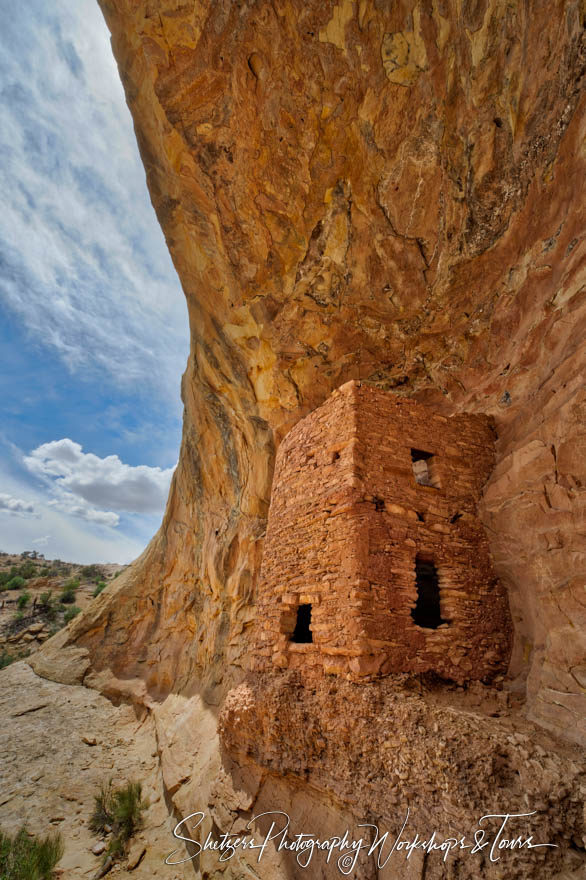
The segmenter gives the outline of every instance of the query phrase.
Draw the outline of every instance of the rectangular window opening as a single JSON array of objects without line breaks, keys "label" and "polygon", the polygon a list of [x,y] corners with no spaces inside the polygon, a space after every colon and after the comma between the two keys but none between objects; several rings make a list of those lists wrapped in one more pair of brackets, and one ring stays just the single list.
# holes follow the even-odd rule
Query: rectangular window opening
[{"label": "rectangular window opening", "polygon": [[423,450],[411,448],[411,458],[414,477],[417,484],[427,486],[434,488],[440,488],[439,480],[436,471],[434,454]]},{"label": "rectangular window opening", "polygon": [[311,604],[300,604],[297,609],[297,616],[295,628],[291,636],[291,642],[299,644],[307,644],[313,642],[313,637],[311,629],[311,612],[312,608]]},{"label": "rectangular window opening", "polygon": [[417,595],[416,607],[410,611],[415,624],[423,628],[436,629],[441,625],[449,622],[442,618],[440,607],[440,595],[438,571],[434,563],[417,556],[415,563],[415,572]]}]

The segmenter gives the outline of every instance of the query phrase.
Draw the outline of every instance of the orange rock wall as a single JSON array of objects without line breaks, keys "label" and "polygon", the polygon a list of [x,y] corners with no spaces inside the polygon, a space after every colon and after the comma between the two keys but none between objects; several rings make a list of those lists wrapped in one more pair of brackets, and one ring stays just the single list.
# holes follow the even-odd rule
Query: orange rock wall
[{"label": "orange rock wall", "polygon": [[151,196],[187,297],[192,347],[182,387],[185,413],[182,449],[162,528],[140,560],[66,632],[69,640],[88,649],[94,667],[141,680],[154,696],[201,687],[216,701],[241,674],[249,642],[276,447],[289,429],[347,379],[358,379],[420,399],[447,415],[460,411],[490,413],[498,427],[497,462],[482,507],[498,576],[511,596],[515,635],[511,672],[530,717],[573,739],[584,739],[584,605],[579,573],[584,568],[583,336],[584,47],[583,9],[578,0],[516,5],[501,0],[421,2],[229,2],[225,0],[100,0],[133,119]]},{"label": "orange rock wall", "polygon": [[[536,880],[580,868],[579,768],[555,736],[586,742],[584,538],[584,206],[585,155],[584,10],[579,0],[552,2],[320,0],[101,0],[133,121],[152,199],[187,298],[192,347],[181,389],[185,408],[182,447],[162,527],[139,560],[35,656],[45,675],[74,674],[114,697],[175,707],[160,714],[159,746],[168,795],[180,815],[206,808],[218,773],[214,812],[206,829],[243,827],[252,809],[286,809],[319,832],[340,830],[341,817],[404,815],[409,803],[423,811],[421,830],[471,828],[481,809],[536,808],[540,838],[560,843],[557,850],[521,851],[511,867],[471,862],[445,866],[419,864],[408,876],[506,876]],[[497,573],[510,598],[515,635],[509,675],[502,692],[479,683],[414,692],[408,674],[366,684],[325,675],[307,689],[294,669],[241,685],[258,615],[256,605],[275,455],[285,434],[351,379],[421,401],[439,414],[484,413],[495,418],[496,462],[479,506]],[[234,877],[299,877],[276,853],[274,862],[234,868]],[[221,773],[213,713],[224,705],[223,744],[237,762]],[[201,860],[211,877],[220,870],[215,853]],[[378,876],[372,865],[361,876]]]}]

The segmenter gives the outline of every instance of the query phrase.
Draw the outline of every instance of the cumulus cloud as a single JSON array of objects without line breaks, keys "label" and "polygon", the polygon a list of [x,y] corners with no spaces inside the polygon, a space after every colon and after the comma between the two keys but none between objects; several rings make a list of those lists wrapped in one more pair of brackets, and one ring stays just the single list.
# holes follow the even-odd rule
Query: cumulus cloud
[{"label": "cumulus cloud", "polygon": [[8,467],[5,459],[0,454],[0,486],[5,494],[32,502],[39,516],[0,516],[2,523],[0,534],[0,549],[5,552],[18,553],[36,546],[49,559],[57,558],[83,564],[102,562],[128,563],[139,555],[156,530],[160,522],[160,514],[126,515],[118,528],[109,528],[80,517],[72,516],[47,503],[47,495],[51,491],[43,482],[36,487],[30,485],[31,475],[27,472],[26,479],[14,475]]},{"label": "cumulus cloud", "polygon": [[[45,444],[27,456],[33,462],[23,478],[21,437],[27,433],[29,448],[47,436],[78,436],[88,447],[113,441],[125,459],[172,462],[176,454],[176,421],[180,411],[178,387],[188,350],[186,303],[150,202],[129,113],[112,53],[107,29],[96,0],[27,0],[5,0],[0,38],[0,205],[0,309],[5,317],[6,370],[0,373],[0,391],[7,414],[0,432],[17,445],[0,474],[3,547],[18,551],[44,539],[47,552],[65,559],[126,561],[139,554],[159,524],[172,470],[125,465],[117,456],[93,457],[72,441]],[[83,419],[84,437],[72,426]],[[133,457],[143,448],[145,459]]]},{"label": "cumulus cloud", "polygon": [[138,380],[153,393],[177,394],[179,376],[185,364],[188,339],[185,302],[147,193],[130,118],[111,51],[105,24],[95,0],[56,0],[48,5],[44,0],[6,0],[0,36],[0,101],[3,123],[0,132],[0,187],[4,202],[0,216],[0,297],[36,342],[51,346],[73,371],[81,369],[109,379],[118,386],[131,387]]},{"label": "cumulus cloud", "polygon": [[0,511],[12,516],[25,517],[36,516],[35,508],[33,504],[31,503],[4,493],[0,493]]},{"label": "cumulus cloud", "polygon": [[49,486],[54,497],[48,504],[66,513],[100,524],[115,527],[119,522],[119,512],[144,514],[161,512],[164,508],[174,468],[164,469],[142,465],[132,466],[123,463],[116,454],[102,458],[92,453],[83,452],[82,446],[68,438],[41,445],[24,458],[24,464],[30,472],[40,478]]},{"label": "cumulus cloud", "polygon": [[59,492],[59,498],[51,500],[47,502],[48,506],[56,509],[71,516],[74,516],[85,520],[91,523],[95,523],[113,528],[118,526],[120,521],[119,515],[110,511],[101,511],[85,504],[81,504],[76,501],[75,497],[63,492]]}]

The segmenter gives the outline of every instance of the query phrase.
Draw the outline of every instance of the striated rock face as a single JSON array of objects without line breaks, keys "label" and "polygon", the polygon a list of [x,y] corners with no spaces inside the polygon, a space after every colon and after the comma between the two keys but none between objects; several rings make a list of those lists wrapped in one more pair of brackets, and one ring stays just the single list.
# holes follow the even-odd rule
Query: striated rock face
[{"label": "striated rock face", "polygon": [[[181,454],[161,529],[143,556],[55,641],[87,649],[96,681],[109,677],[138,700],[201,691],[207,701],[221,702],[228,689],[241,681],[252,621],[276,448],[286,432],[349,378],[424,401],[443,414],[474,412],[493,415],[498,435],[495,466],[480,507],[497,573],[510,598],[515,635],[509,681],[525,715],[572,741],[584,740],[584,596],[579,574],[584,563],[584,394],[581,370],[584,314],[583,247],[583,21],[579,2],[512,4],[500,0],[412,2],[286,0],[282,3],[219,0],[101,0],[135,126],[151,195],[187,297],[192,345],[182,387],[185,415]],[[482,753],[483,745],[472,731],[469,755]],[[430,750],[437,741],[423,724]]]},{"label": "striated rock face", "polygon": [[579,525],[583,513],[584,401],[581,378],[583,226],[580,211],[584,174],[581,131],[582,22],[578,2],[523,7],[495,1],[471,4],[283,3],[181,2],[170,0],[102,0],[153,199],[187,297],[193,347],[183,382],[185,421],[181,455],[161,531],[115,592],[72,629],[73,639],[90,648],[95,665],[145,679],[153,693],[230,680],[244,650],[262,547],[275,447],[286,430],[349,377],[431,402],[447,413],[464,410],[493,413],[499,435],[496,470],[486,492],[484,510],[497,572],[509,590],[516,632],[512,672],[534,718],[575,739],[585,735],[577,726],[583,712],[584,654],[579,635],[585,612],[578,574],[585,555]]}]

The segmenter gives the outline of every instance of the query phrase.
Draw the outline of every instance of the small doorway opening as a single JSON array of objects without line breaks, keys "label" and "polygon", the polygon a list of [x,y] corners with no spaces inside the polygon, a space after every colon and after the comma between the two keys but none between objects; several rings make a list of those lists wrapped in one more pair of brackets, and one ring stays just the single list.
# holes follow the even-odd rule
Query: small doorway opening
[{"label": "small doorway opening", "polygon": [[293,643],[302,644],[313,643],[313,638],[311,628],[311,604],[300,604],[297,609],[297,618],[295,628],[290,639]]},{"label": "small doorway opening", "polygon": [[417,556],[415,564],[417,599],[415,608],[410,611],[416,626],[432,629],[436,629],[442,624],[447,622],[442,618],[440,608],[440,594],[438,573],[435,565],[429,561]]},{"label": "small doorway opening", "polygon": [[412,465],[414,477],[417,484],[435,488],[439,488],[440,486],[435,467],[435,459],[434,454],[423,450],[411,448],[411,453]]}]

